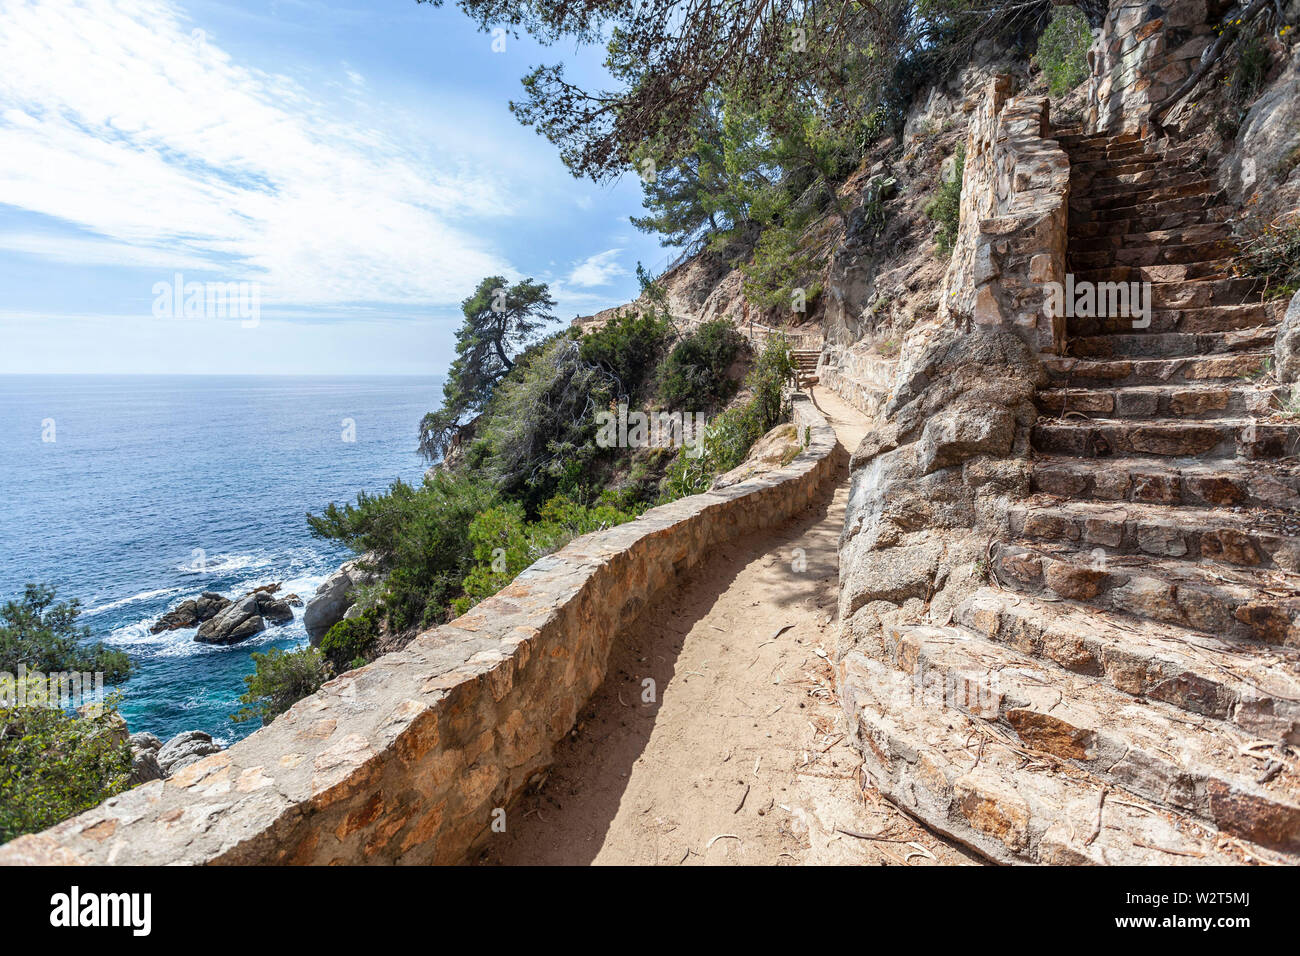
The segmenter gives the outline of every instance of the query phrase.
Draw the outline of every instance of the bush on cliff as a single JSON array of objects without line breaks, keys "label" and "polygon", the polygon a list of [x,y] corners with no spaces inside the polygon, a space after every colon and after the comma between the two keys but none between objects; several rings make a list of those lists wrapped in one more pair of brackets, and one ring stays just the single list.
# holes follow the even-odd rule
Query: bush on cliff
[{"label": "bush on cliff", "polygon": [[54,603],[55,592],[52,588],[28,583],[21,601],[9,601],[0,608],[0,671],[16,673],[20,664],[31,670],[47,673],[71,671],[103,674],[103,683],[114,684],[126,679],[130,672],[130,661],[125,652],[89,643],[90,629],[76,624],[80,609],[79,601]]},{"label": "bush on cliff", "polygon": [[935,194],[924,207],[924,213],[938,224],[937,243],[939,253],[944,256],[950,255],[955,244],[960,223],[960,209],[965,158],[965,144],[959,144],[955,152],[954,164],[952,177],[941,184]]},{"label": "bush on cliff", "polygon": [[782,395],[784,386],[793,380],[794,370],[788,343],[782,335],[771,337],[745,381],[753,395],[746,403],[728,409],[706,426],[701,454],[693,457],[687,448],[681,449],[669,468],[662,485],[662,500],[667,501],[708,490],[713,478],[741,464],[755,442],[789,415]]},{"label": "bush on cliff", "polygon": [[0,707],[0,844],[23,834],[41,831],[126,789],[132,766],[131,751],[124,724],[110,700],[99,717],[74,716],[57,707],[40,706]]},{"label": "bush on cliff", "polygon": [[731,398],[739,386],[739,381],[728,376],[729,368],[749,345],[729,321],[718,319],[702,324],[674,346],[662,366],[659,396],[667,410],[690,412],[709,410]]},{"label": "bush on cliff", "polygon": [[1049,94],[1059,96],[1072,90],[1089,76],[1087,53],[1092,41],[1092,35],[1086,15],[1074,6],[1064,5],[1054,7],[1050,22],[1039,38],[1036,59],[1048,82]]},{"label": "bush on cliff", "polygon": [[556,496],[544,504],[536,521],[529,521],[523,508],[518,502],[509,502],[490,509],[477,517],[470,526],[469,537],[474,549],[475,566],[463,581],[464,595],[453,602],[454,613],[461,614],[507,585],[522,571],[538,559],[561,548],[575,537],[621,524],[633,519],[645,509],[623,510],[607,500],[586,506],[565,496]]},{"label": "bush on cliff", "polygon": [[254,673],[244,678],[248,690],[238,699],[246,706],[230,716],[235,722],[259,720],[264,726],[299,700],[317,691],[333,675],[323,654],[315,647],[305,647],[289,652],[276,648],[264,653],[253,652],[251,656],[255,667]]},{"label": "bush on cliff", "polygon": [[380,572],[385,576],[375,614],[396,631],[443,621],[451,599],[459,594],[461,582],[470,569],[471,555],[467,543],[468,528],[475,517],[497,503],[500,494],[486,481],[474,475],[438,471],[416,487],[396,480],[385,494],[359,493],[355,505],[328,505],[320,516],[307,516],[311,531],[319,537],[340,541],[358,553],[373,552]]},{"label": "bush on cliff", "polygon": [[[28,583],[23,598],[0,607],[0,691],[0,842],[48,827],[125,789],[131,768],[131,754],[124,723],[116,711],[116,698],[97,701],[81,680],[69,680],[69,674],[98,674],[106,685],[127,679],[131,666],[126,653],[88,642],[90,628],[78,625],[79,602],[56,602],[53,588]],[[87,704],[100,707],[98,713],[86,716],[71,712],[71,708]],[[21,664],[29,672],[21,688],[16,677]]]}]

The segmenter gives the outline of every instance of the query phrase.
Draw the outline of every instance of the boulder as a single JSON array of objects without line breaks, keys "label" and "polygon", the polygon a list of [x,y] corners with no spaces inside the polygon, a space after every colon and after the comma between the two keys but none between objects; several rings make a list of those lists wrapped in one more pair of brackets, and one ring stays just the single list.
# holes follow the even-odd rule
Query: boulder
[{"label": "boulder", "polygon": [[156,780],[163,779],[165,775],[153,749],[132,749],[132,765],[131,772],[128,778],[128,785],[134,786]]},{"label": "boulder", "polygon": [[198,730],[182,732],[173,737],[156,752],[156,761],[164,776],[170,776],[181,769],[210,755],[221,751],[222,747],[214,742],[209,734]]},{"label": "boulder", "polygon": [[220,614],[201,625],[195,637],[196,642],[227,645],[238,643],[260,632],[270,625],[282,625],[293,621],[293,612],[289,602],[275,599],[270,591],[261,589],[251,592],[224,610]]},{"label": "boulder", "polygon": [[164,631],[197,626],[213,618],[230,605],[230,601],[221,595],[213,592],[205,592],[198,598],[183,601],[161,617],[150,628],[150,632],[155,634]]},{"label": "boulder", "polygon": [[312,645],[316,646],[332,626],[342,619],[355,602],[355,588],[359,585],[371,583],[376,579],[376,574],[361,569],[360,564],[368,561],[369,555],[345,563],[319,586],[314,596],[307,602],[303,616],[303,622]]},{"label": "boulder", "polygon": [[1274,353],[1277,379],[1284,384],[1295,385],[1300,382],[1300,292],[1296,292],[1277,331]]},{"label": "boulder", "polygon": [[163,742],[154,734],[147,732],[139,732],[130,735],[130,743],[133,750],[147,750],[156,752],[163,746]]}]

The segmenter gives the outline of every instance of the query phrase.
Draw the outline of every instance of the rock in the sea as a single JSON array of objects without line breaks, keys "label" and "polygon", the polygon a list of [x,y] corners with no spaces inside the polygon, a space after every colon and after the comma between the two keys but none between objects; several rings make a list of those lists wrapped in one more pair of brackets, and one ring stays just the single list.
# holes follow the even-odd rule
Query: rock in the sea
[{"label": "rock in the sea", "polygon": [[182,732],[173,737],[156,752],[156,760],[164,776],[170,776],[181,769],[210,755],[221,751],[222,747],[214,742],[209,734],[198,730]]},{"label": "rock in the sea", "polygon": [[248,594],[199,627],[194,640],[204,643],[228,645],[238,643],[264,630],[267,626],[287,624],[293,620],[293,611],[288,602],[276,599],[269,590],[259,589]]},{"label": "rock in the sea", "polygon": [[1279,381],[1285,384],[1300,384],[1300,292],[1296,292],[1292,299],[1277,332],[1274,353],[1276,365],[1276,374]]},{"label": "rock in the sea", "polygon": [[304,604],[303,600],[295,593],[288,593],[281,599],[292,607],[302,607]]},{"label": "rock in the sea", "polygon": [[362,570],[359,565],[364,562],[368,563],[369,555],[359,559],[347,562],[321,584],[312,599],[308,601],[303,614],[303,621],[312,645],[318,645],[330,627],[341,620],[355,601],[355,586],[373,582],[376,577],[375,573]]},{"label": "rock in the sea", "polygon": [[213,618],[230,605],[230,601],[221,595],[213,592],[205,592],[198,598],[184,601],[162,616],[150,629],[151,633],[159,633],[164,631],[197,626]]}]

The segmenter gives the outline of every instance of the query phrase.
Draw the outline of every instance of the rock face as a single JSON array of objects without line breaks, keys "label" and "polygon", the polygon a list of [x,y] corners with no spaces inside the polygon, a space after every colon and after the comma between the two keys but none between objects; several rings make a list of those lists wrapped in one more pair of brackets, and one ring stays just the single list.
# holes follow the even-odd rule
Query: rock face
[{"label": "rock face", "polygon": [[216,616],[201,625],[195,637],[196,642],[227,645],[238,643],[264,630],[267,626],[285,624],[293,620],[293,610],[286,601],[276,599],[269,591],[259,590],[249,594],[227,607]]},{"label": "rock face", "polygon": [[361,565],[368,562],[369,555],[345,563],[319,586],[314,596],[307,602],[303,616],[303,622],[312,645],[317,646],[330,628],[344,617],[355,601],[355,588],[359,585],[372,583],[377,577],[374,573],[362,569]]},{"label": "rock face", "polygon": [[1233,150],[1226,156],[1220,167],[1221,177],[1228,192],[1239,205],[1249,205],[1256,217],[1265,222],[1271,221],[1276,215],[1294,211],[1300,203],[1300,46],[1293,51],[1284,71],[1251,106],[1237,134]]},{"label": "rock face", "polygon": [[165,614],[150,628],[150,632],[156,634],[164,631],[184,628],[195,627],[213,618],[230,605],[230,600],[215,592],[205,592],[198,598],[184,601]]},{"label": "rock face", "polygon": [[1276,374],[1281,383],[1293,385],[1300,384],[1300,291],[1291,300],[1277,333],[1274,350]]},{"label": "rock face", "polygon": [[210,735],[204,732],[195,730],[181,733],[172,738],[155,752],[143,751],[153,753],[163,776],[170,776],[187,766],[222,750],[221,746],[213,741]]}]

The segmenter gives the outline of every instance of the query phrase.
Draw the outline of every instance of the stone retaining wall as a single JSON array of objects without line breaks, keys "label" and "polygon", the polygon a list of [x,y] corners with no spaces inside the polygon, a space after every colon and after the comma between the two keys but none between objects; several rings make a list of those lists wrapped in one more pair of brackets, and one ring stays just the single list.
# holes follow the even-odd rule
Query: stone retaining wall
[{"label": "stone retaining wall", "polygon": [[659,592],[700,563],[711,548],[743,534],[777,524],[809,507],[834,469],[835,434],[805,396],[795,395],[795,419],[808,446],[793,462],[767,476],[655,508],[636,521],[580,538],[528,568],[508,587],[449,624],[420,634],[408,647],[334,680],[247,739],[168,778],[137,787],[40,834],[25,836],[0,848],[0,864],[209,864],[458,863],[488,834],[494,809],[504,807],[546,768],[556,743],[570,730],[581,707],[604,678],[611,644]]},{"label": "stone retaining wall", "polygon": [[1040,353],[1061,353],[1065,343],[1064,320],[1046,309],[1045,284],[1064,281],[1070,171],[1066,154],[1051,136],[1047,98],[1012,95],[1013,78],[1002,74],[989,80],[983,98],[970,123],[961,196],[961,222],[941,299],[941,314],[961,323],[1004,327],[1018,335]]},{"label": "stone retaining wall", "polygon": [[1197,67],[1200,57],[1214,39],[1210,20],[1224,4],[1215,0],[1179,0],[1163,3],[1114,2],[1089,53],[1090,75],[1087,123],[1088,132],[1116,134],[1135,131],[1146,135],[1150,108],[1174,91]]}]

